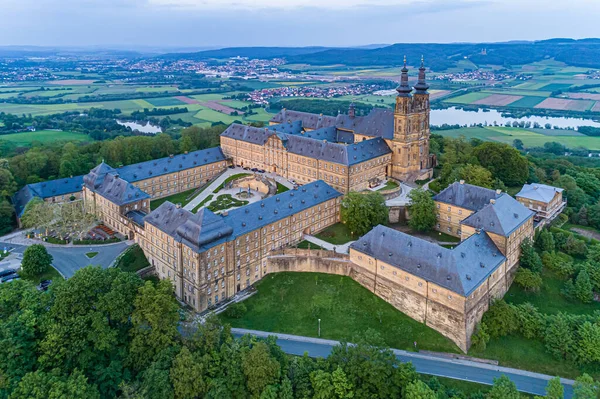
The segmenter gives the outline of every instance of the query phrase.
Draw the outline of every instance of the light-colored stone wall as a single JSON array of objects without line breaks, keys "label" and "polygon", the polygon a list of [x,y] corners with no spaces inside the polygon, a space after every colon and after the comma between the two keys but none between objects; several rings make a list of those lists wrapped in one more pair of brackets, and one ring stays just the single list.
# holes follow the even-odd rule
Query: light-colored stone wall
[{"label": "light-colored stone wall", "polygon": [[435,230],[457,237],[461,237],[461,222],[473,213],[471,210],[453,205],[444,203],[439,201],[435,201],[437,222],[435,226]]},{"label": "light-colored stone wall", "polygon": [[555,192],[553,199],[549,202],[539,201],[521,197],[517,196],[516,195],[516,199],[523,205],[529,209],[535,212],[537,217],[541,218],[545,218],[553,216],[560,209],[563,204],[563,197],[562,192]]}]

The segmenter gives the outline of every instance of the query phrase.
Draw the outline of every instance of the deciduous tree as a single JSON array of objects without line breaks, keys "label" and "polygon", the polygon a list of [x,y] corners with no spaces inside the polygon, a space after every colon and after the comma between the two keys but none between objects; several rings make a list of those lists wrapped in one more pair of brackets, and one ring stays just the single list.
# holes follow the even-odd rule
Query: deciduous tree
[{"label": "deciduous tree", "polygon": [[355,192],[351,192],[343,198],[341,209],[341,218],[353,235],[364,235],[374,227],[380,224],[386,224],[388,220],[388,209],[385,204],[385,199],[381,194],[374,192],[366,194],[360,194]]},{"label": "deciduous tree", "polygon": [[434,228],[437,221],[436,214],[435,203],[430,193],[419,188],[418,189],[414,189],[409,193],[410,203],[408,207],[408,210],[410,218],[408,223],[411,228],[418,231],[428,231]]},{"label": "deciduous tree", "polygon": [[28,247],[24,252],[21,267],[22,273],[27,276],[33,277],[38,276],[47,271],[51,266],[53,258],[48,252],[45,246],[41,244],[35,244]]}]

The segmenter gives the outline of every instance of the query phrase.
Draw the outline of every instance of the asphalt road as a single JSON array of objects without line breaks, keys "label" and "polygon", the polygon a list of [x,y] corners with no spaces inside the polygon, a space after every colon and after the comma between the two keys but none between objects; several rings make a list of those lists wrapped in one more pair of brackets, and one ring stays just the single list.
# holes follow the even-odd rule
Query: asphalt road
[{"label": "asphalt road", "polygon": [[[470,361],[450,359],[417,353],[398,350],[393,350],[399,360],[403,362],[411,362],[418,373],[426,374],[489,385],[493,385],[493,379],[506,374],[516,385],[519,391],[537,395],[545,396],[545,389],[551,376],[520,370]],[[248,333],[260,337],[266,337],[270,335],[278,336],[277,343],[285,353],[302,356],[306,351],[312,357],[327,357],[331,351],[332,347],[338,344],[338,341],[327,340],[283,334],[278,334],[258,331],[232,328],[233,336],[239,337]],[[565,399],[570,399],[573,393],[572,380],[562,379],[565,390]]]},{"label": "asphalt road", "polygon": [[[104,268],[108,268],[115,258],[128,247],[127,242],[114,243],[114,244],[83,246],[65,246],[61,247],[55,246],[48,246],[47,250],[53,257],[53,265],[65,278],[69,278],[73,276],[77,270],[89,265],[98,265]],[[0,242],[0,249],[14,247],[13,253],[23,253],[28,246]],[[90,252],[99,252],[94,258],[90,259],[84,254]]]}]

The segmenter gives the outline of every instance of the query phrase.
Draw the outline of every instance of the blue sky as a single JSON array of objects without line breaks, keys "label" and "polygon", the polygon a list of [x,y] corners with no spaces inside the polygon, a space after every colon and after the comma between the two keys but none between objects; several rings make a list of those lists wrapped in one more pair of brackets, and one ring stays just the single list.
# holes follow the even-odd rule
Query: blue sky
[{"label": "blue sky", "polygon": [[600,1],[596,0],[355,0],[0,0],[0,9],[3,15],[0,27],[0,45],[85,46],[92,45],[130,47],[140,46],[163,47],[248,46],[305,46],[309,45],[344,46],[378,43],[419,42],[474,42],[541,39],[556,37],[600,37],[600,25],[596,22],[600,11]]}]

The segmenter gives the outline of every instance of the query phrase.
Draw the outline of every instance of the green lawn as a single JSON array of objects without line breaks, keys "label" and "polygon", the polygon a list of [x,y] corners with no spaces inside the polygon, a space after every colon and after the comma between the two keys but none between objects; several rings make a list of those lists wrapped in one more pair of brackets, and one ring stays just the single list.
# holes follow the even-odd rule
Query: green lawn
[{"label": "green lawn", "polygon": [[323,249],[323,248],[317,245],[306,240],[303,240],[296,245],[297,248],[302,249],[311,249],[319,250]]},{"label": "green lawn", "polygon": [[182,207],[186,205],[192,199],[191,197],[188,201],[188,197],[197,189],[195,188],[189,190],[169,196],[157,199],[151,201],[150,206],[151,210],[158,208],[162,204],[167,201],[169,201],[175,204],[180,203]]},{"label": "green lawn", "polygon": [[21,278],[25,280],[30,281],[36,285],[38,285],[41,281],[46,280],[52,280],[53,282],[61,280],[65,280],[64,279],[57,270],[53,267],[49,267],[47,271],[41,274],[34,277],[28,277],[22,276]]},{"label": "green lawn", "polygon": [[87,142],[94,141],[87,135],[82,133],[78,133],[67,131],[43,130],[32,132],[26,132],[0,135],[0,140],[7,141],[14,143],[17,145],[26,146],[31,145],[32,142],[37,141],[43,143],[48,143],[60,141],[70,141]]},{"label": "green lawn", "polygon": [[214,212],[225,210],[235,207],[240,207],[248,204],[250,202],[246,200],[240,200],[236,198],[229,194],[224,194],[218,196],[216,200],[211,203],[208,207],[208,209]]},{"label": "green lawn", "polygon": [[289,188],[278,182],[277,183],[277,194],[283,193],[284,192],[289,191]]},{"label": "green lawn", "polygon": [[141,248],[137,244],[130,247],[121,257],[118,261],[115,267],[116,267],[126,272],[135,272],[144,268],[151,266],[150,265]]},{"label": "green lawn", "polygon": [[352,235],[346,225],[340,222],[333,225],[325,229],[319,233],[314,236],[331,244],[337,245],[344,244],[350,241],[358,239],[358,237]]},{"label": "green lawn", "polygon": [[390,190],[399,187],[398,183],[392,180],[389,180],[383,187],[377,190],[377,191]]},{"label": "green lawn", "polygon": [[192,210],[192,213],[197,213],[200,208],[213,199],[214,195],[212,194],[210,194],[202,201]]},{"label": "green lawn", "polygon": [[89,252],[85,254],[87,255],[86,256],[90,259],[91,259],[98,255],[98,252]]},{"label": "green lawn", "polygon": [[565,312],[571,314],[591,314],[596,311],[600,311],[600,303],[596,302],[585,304],[578,301],[570,301],[564,298],[560,293],[563,288],[565,281],[559,278],[550,270],[545,269],[542,273],[543,279],[543,284],[540,292],[536,293],[526,292],[516,284],[513,284],[508,292],[505,296],[505,300],[510,303],[519,304],[528,302],[534,305],[540,312],[545,313],[554,314],[560,312]]},{"label": "green lawn", "polygon": [[234,180],[247,176],[251,176],[251,173],[239,173],[237,174],[232,175],[228,177],[227,177],[223,183],[217,187],[218,188],[214,191],[215,193],[219,191],[228,183]]},{"label": "green lawn", "polygon": [[378,331],[389,346],[394,348],[412,350],[414,341],[418,341],[420,349],[458,353],[459,349],[450,341],[437,332],[405,315],[348,277],[318,273],[296,273],[284,272],[267,276],[257,283],[257,294],[244,301],[248,311],[241,319],[232,319],[222,314],[218,315],[221,319],[235,327],[316,337],[318,333],[318,318],[321,319],[321,338],[353,341],[357,334],[362,333],[370,328]]}]

